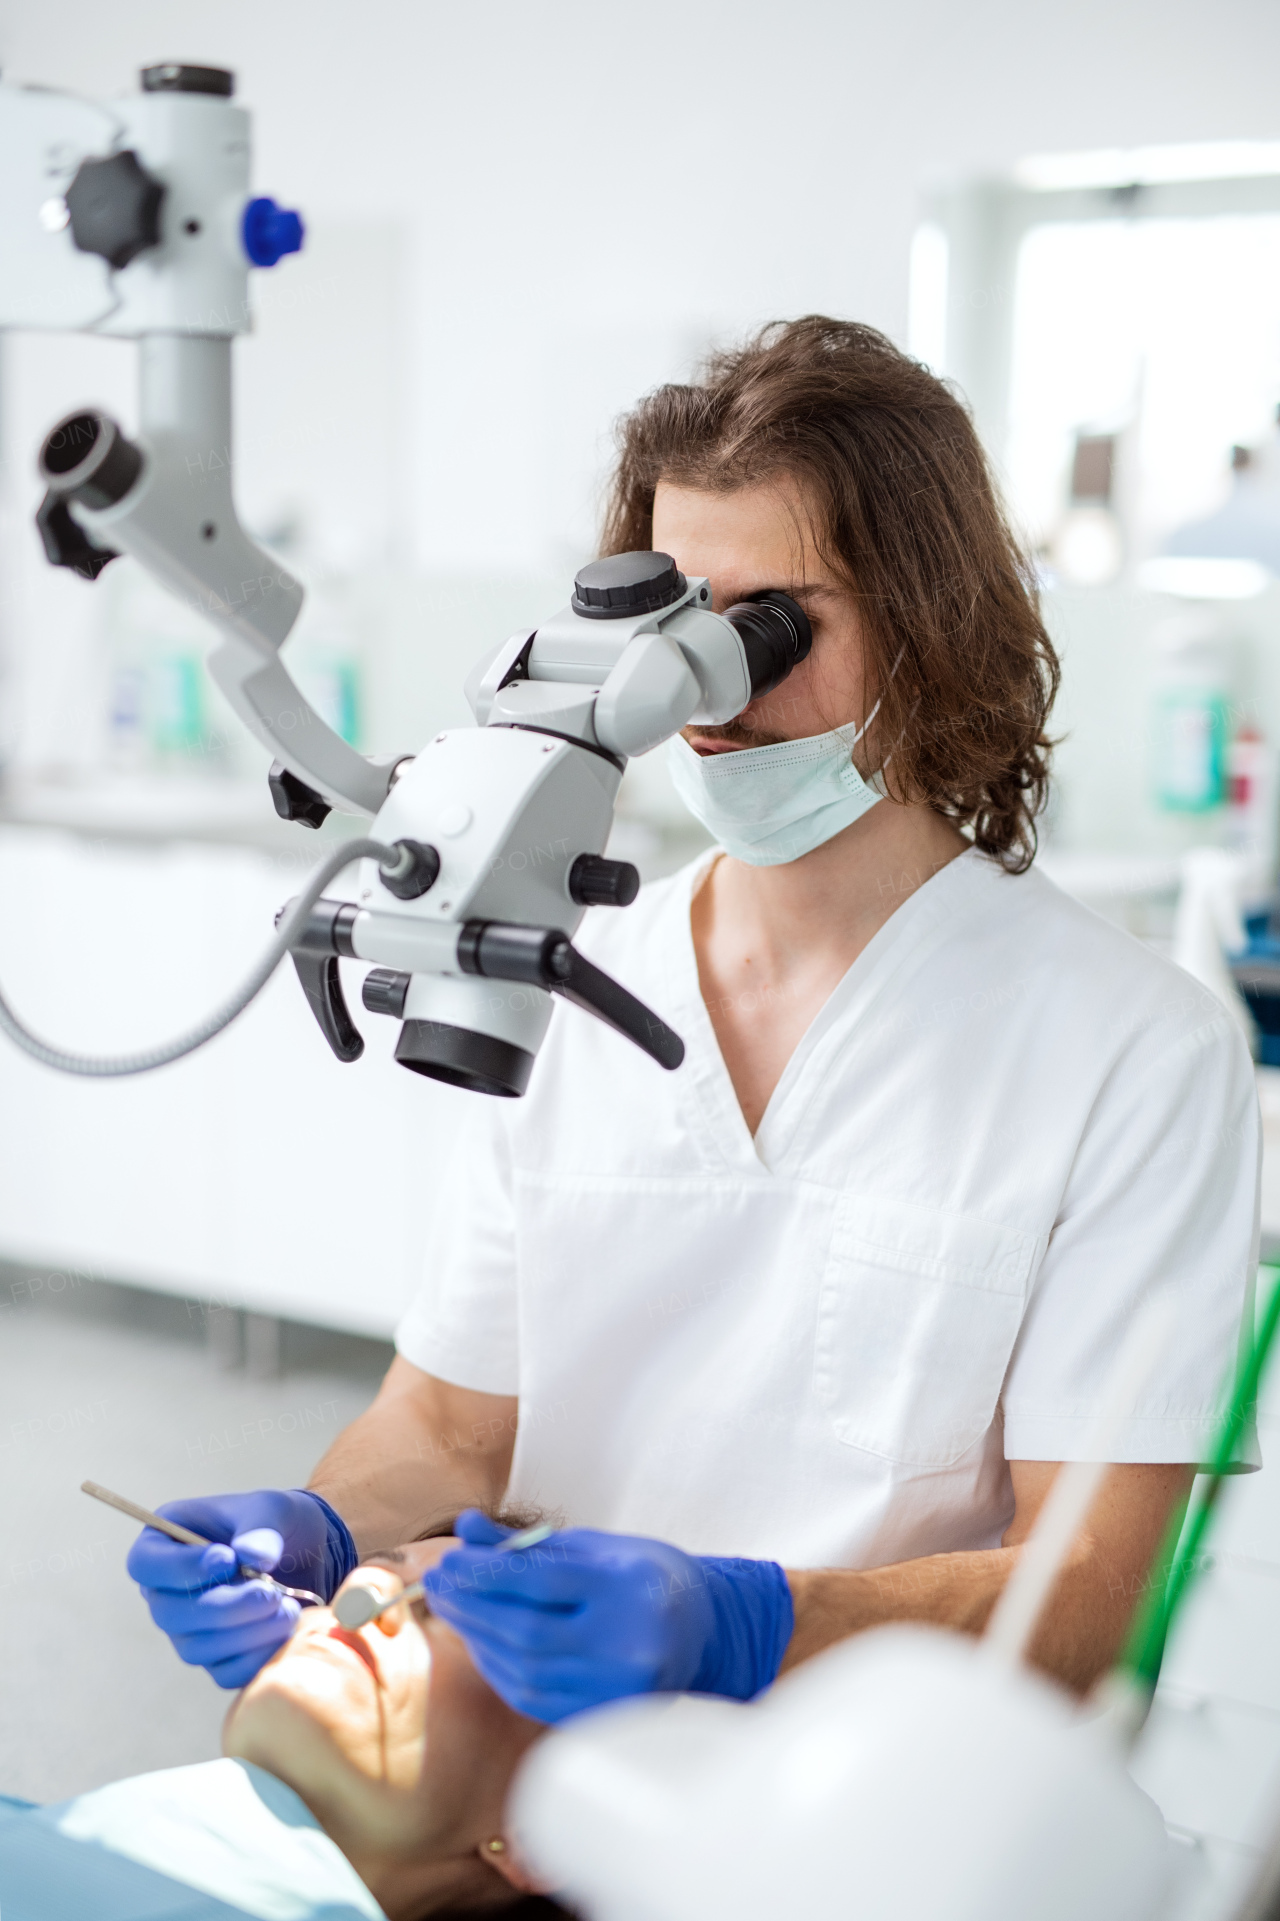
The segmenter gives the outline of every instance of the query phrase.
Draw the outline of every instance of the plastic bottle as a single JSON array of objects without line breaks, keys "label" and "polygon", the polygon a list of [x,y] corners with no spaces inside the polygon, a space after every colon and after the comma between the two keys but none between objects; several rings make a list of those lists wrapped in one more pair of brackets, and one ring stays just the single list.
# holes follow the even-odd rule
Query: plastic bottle
[{"label": "plastic bottle", "polygon": [[1226,846],[1242,857],[1246,878],[1246,899],[1253,900],[1269,893],[1274,888],[1277,853],[1277,806],[1275,753],[1255,722],[1246,719],[1238,728],[1228,750]]},{"label": "plastic bottle", "polygon": [[211,725],[204,659],[210,645],[210,631],[198,613],[164,591],[133,564],[122,559],[107,577],[108,587],[103,599],[107,664],[107,762],[115,771],[132,774],[217,771],[225,760],[224,741]]},{"label": "plastic bottle", "polygon": [[1151,749],[1154,796],[1158,806],[1171,813],[1206,815],[1226,802],[1234,652],[1215,615],[1192,614],[1169,621],[1157,634],[1151,710]]}]

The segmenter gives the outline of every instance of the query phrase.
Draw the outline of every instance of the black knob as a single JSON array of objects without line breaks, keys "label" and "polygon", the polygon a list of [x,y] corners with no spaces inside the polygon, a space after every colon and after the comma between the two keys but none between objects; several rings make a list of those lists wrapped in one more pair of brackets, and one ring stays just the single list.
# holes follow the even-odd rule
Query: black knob
[{"label": "black knob", "polygon": [[118,556],[117,551],[95,546],[70,513],[65,495],[49,490],[34,516],[47,558],[52,565],[70,569],[89,581],[95,580],[108,563]]},{"label": "black knob", "polygon": [[173,92],[194,93],[230,98],[234,91],[234,76],[229,70],[177,63],[164,63],[142,69],[139,75],[144,92]]},{"label": "black knob", "polygon": [[438,877],[441,865],[439,853],[432,845],[409,839],[400,839],[392,844],[396,860],[379,866],[379,876],[384,886],[396,897],[403,900],[416,899],[429,891]]},{"label": "black knob", "polygon": [[572,604],[573,612],[589,618],[620,618],[655,611],[679,599],[687,584],[671,556],[652,550],[617,555],[588,564],[577,573]]},{"label": "black knob", "polygon": [[117,270],[127,266],[139,253],[160,243],[160,208],[165,189],[162,183],[146,173],[132,150],[125,150],[103,159],[86,159],[80,165],[65,195],[74,245],[80,250],[101,255]]},{"label": "black knob", "polygon": [[322,796],[290,771],[283,763],[277,760],[273,762],[268,774],[268,783],[276,812],[282,819],[318,829],[332,809]]},{"label": "black knob", "polygon": [[87,410],[64,417],[47,435],[38,459],[39,472],[53,493],[64,494],[91,508],[102,509],[115,505],[131,490],[144,465],[141,450],[125,438],[114,421],[97,410]]},{"label": "black knob", "polygon": [[399,1019],[403,1018],[405,1004],[412,977],[409,973],[385,968],[374,968],[366,976],[362,985],[362,1002],[368,1011]]},{"label": "black knob", "polygon": [[586,906],[628,906],[636,899],[640,884],[638,870],[631,863],[589,854],[577,856],[570,870],[568,881],[569,894],[575,903]]}]

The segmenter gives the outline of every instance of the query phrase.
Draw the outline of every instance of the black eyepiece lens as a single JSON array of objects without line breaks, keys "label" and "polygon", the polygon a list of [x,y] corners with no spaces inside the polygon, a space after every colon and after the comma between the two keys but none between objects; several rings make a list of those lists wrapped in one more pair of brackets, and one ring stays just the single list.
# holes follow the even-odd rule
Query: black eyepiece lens
[{"label": "black eyepiece lens", "polygon": [[780,590],[768,590],[728,609],[725,618],[735,627],[742,641],[751,681],[753,699],[768,693],[778,686],[799,662],[808,657],[812,644],[812,630],[807,615],[795,600]]}]

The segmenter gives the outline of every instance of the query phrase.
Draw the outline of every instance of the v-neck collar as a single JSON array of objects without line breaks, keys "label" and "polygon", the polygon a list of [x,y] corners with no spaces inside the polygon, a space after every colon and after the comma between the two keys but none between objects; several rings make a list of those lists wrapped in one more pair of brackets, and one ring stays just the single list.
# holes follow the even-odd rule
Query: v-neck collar
[{"label": "v-neck collar", "polygon": [[976,850],[967,849],[926,881],[888,917],[847,970],[800,1037],[772,1093],[754,1137],[748,1127],[701,993],[691,920],[692,897],[722,850],[712,849],[685,869],[670,901],[672,920],[666,951],[668,1001],[675,1026],[686,1042],[686,1058],[678,1076],[690,1130],[719,1171],[754,1174],[764,1180],[788,1171],[787,1163],[801,1162],[826,1069],[891,981],[914,972],[953,925],[958,893],[968,887],[973,865],[983,860]]}]

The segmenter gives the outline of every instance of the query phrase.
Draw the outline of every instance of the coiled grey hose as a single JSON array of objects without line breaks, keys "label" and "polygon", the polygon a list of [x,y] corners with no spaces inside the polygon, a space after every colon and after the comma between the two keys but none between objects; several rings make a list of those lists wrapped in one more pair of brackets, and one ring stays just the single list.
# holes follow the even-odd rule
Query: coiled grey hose
[{"label": "coiled grey hose", "polygon": [[346,842],[325,859],[313,873],[254,969],[234,994],[202,1022],[170,1042],[129,1055],[94,1057],[63,1051],[37,1038],[20,1022],[0,992],[0,1031],[33,1059],[58,1071],[84,1077],[121,1077],[144,1073],[175,1061],[197,1050],[233,1022],[267,983],[305,925],[313,906],[336,875],[356,860],[371,857],[382,863],[395,858],[394,850],[380,842],[360,837]]}]

